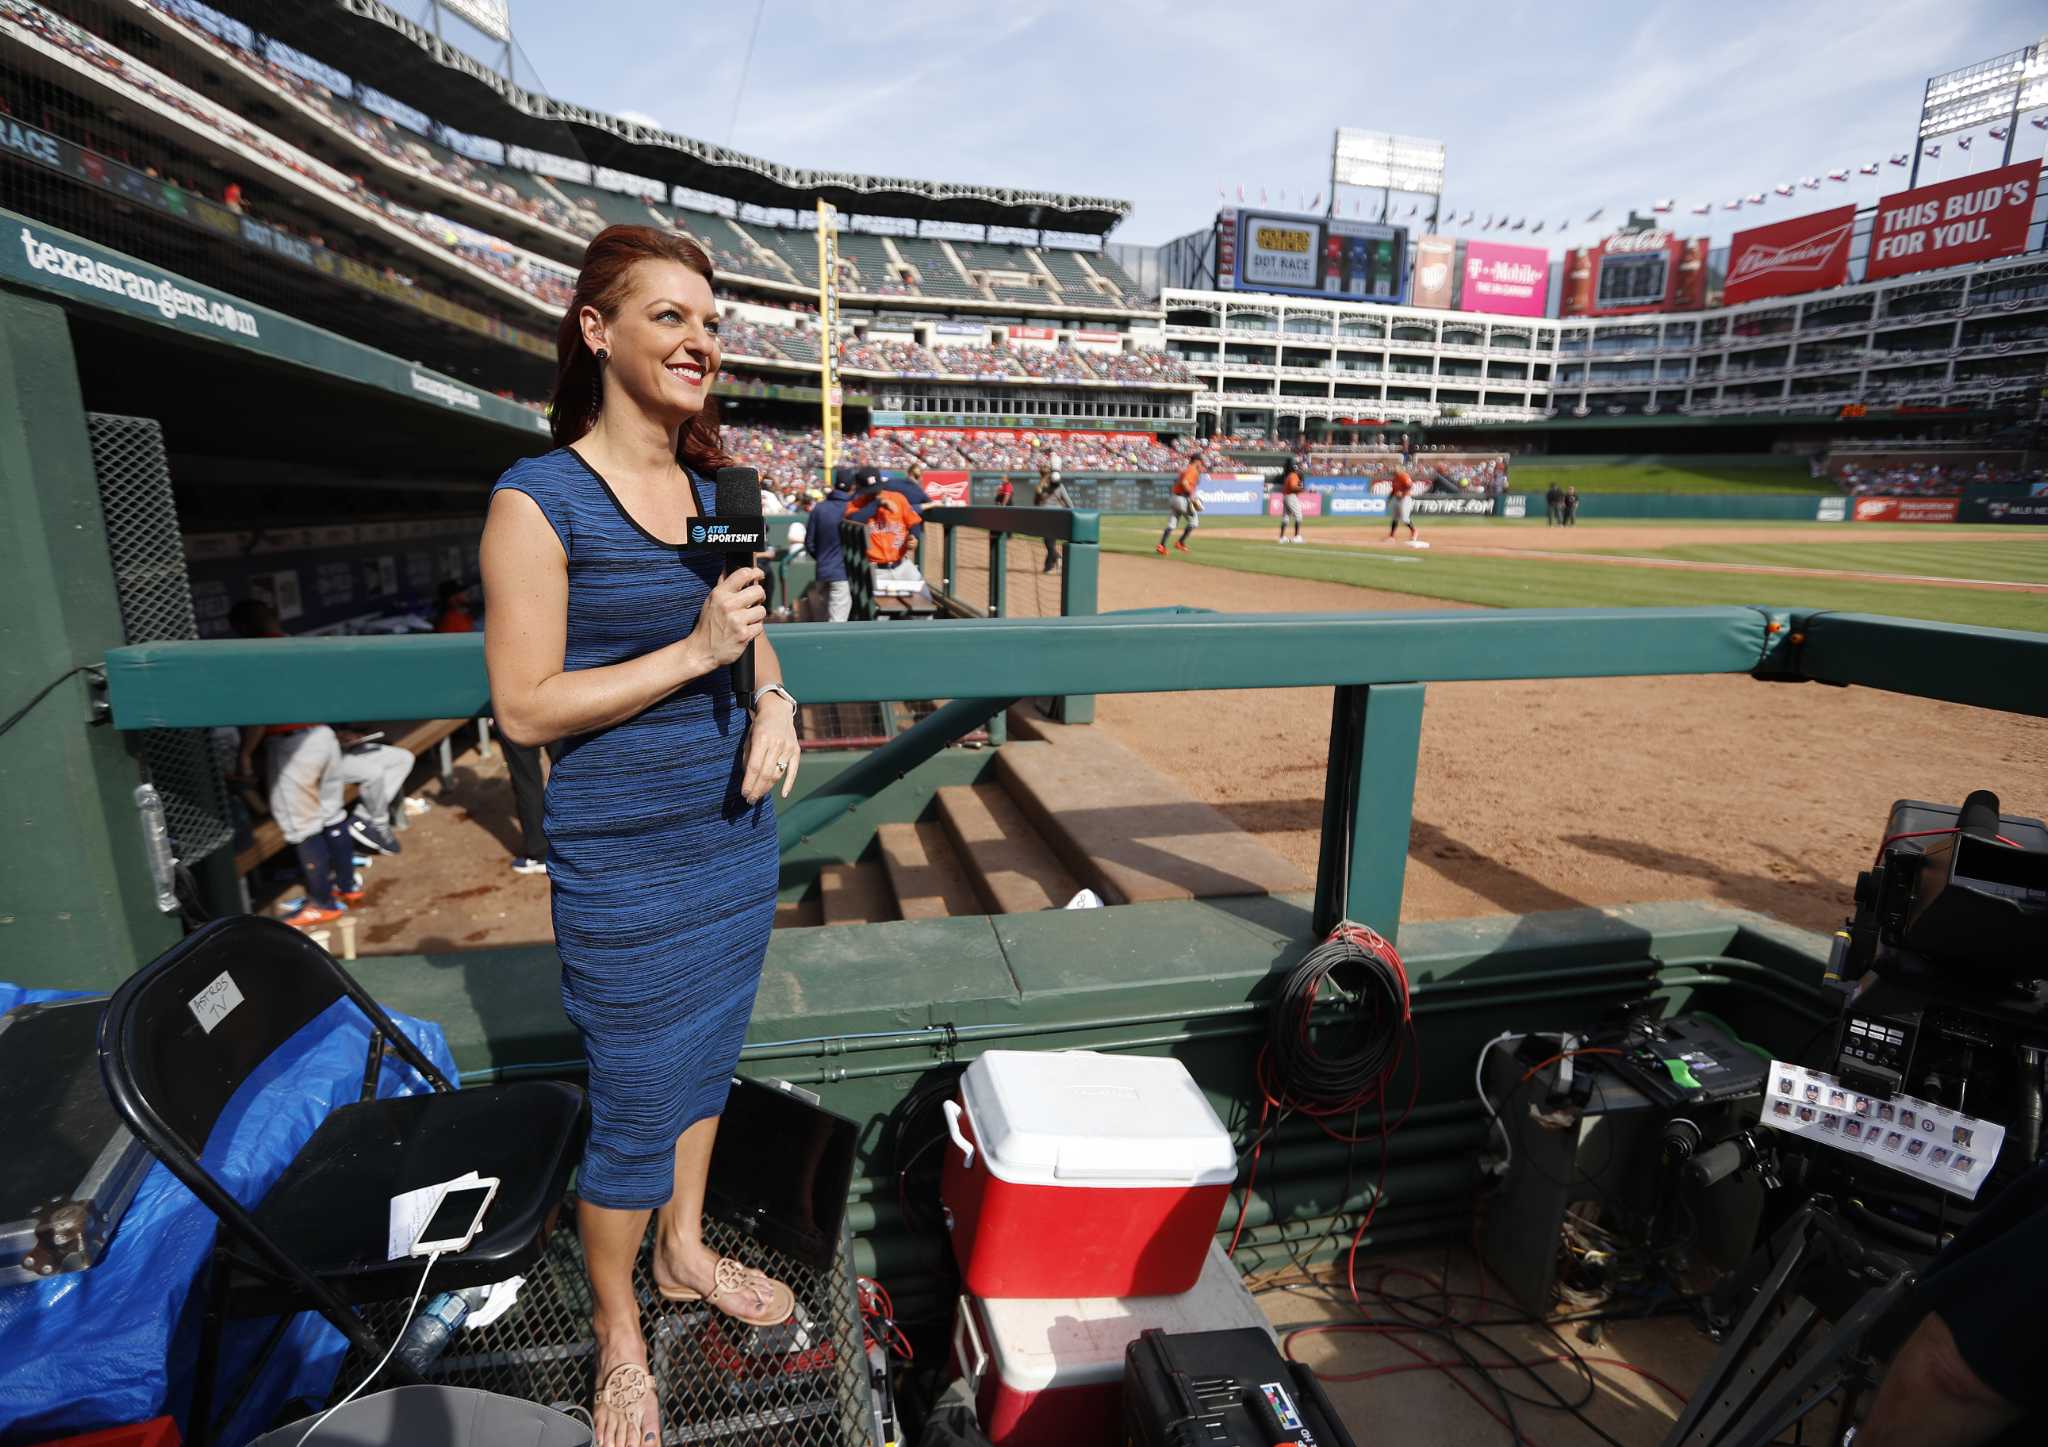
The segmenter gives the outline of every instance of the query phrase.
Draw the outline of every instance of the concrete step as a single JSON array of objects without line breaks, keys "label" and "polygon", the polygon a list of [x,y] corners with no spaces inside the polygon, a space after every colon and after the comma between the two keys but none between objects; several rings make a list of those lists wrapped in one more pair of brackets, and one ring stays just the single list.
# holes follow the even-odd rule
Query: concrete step
[{"label": "concrete step", "polygon": [[802,899],[795,901],[779,902],[775,913],[774,929],[779,930],[819,926],[823,923],[822,900],[821,892],[813,891]]},{"label": "concrete step", "polygon": [[985,912],[997,914],[1029,912],[1063,907],[1082,887],[1002,788],[992,784],[945,786],[936,792],[939,821]]},{"label": "concrete step", "polygon": [[821,871],[822,922],[827,925],[878,922],[899,918],[885,873],[879,861],[864,861],[853,864],[830,864]]},{"label": "concrete step", "polygon": [[942,918],[982,913],[973,885],[959,861],[942,825],[934,822],[883,824],[876,833],[882,865],[892,888],[901,917],[907,919]]},{"label": "concrete step", "polygon": [[1065,726],[1039,720],[1032,725],[1033,740],[1006,744],[998,753],[992,775],[1075,876],[1111,904],[1311,891],[1312,879],[1095,726]]}]

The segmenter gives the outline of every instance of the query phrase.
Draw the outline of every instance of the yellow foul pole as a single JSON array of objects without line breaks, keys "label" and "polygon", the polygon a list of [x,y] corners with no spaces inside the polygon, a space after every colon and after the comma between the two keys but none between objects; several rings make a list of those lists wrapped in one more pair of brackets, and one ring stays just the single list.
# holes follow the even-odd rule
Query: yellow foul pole
[{"label": "yellow foul pole", "polygon": [[824,485],[829,487],[839,449],[842,397],[838,363],[839,313],[837,287],[837,209],[821,200],[817,204],[817,236],[819,287],[818,305],[820,329],[821,385]]}]

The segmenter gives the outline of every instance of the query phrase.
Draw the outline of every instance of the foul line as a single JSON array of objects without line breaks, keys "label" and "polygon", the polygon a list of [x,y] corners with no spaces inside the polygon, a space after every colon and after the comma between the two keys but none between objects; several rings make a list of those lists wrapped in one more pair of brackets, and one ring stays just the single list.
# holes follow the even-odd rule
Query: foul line
[{"label": "foul line", "polygon": [[1902,583],[1968,589],[2013,591],[2027,593],[2048,593],[2048,583],[1978,579],[1763,564],[1713,562],[1587,552],[1503,548],[1440,542],[1437,546],[1461,554],[1688,570]]}]

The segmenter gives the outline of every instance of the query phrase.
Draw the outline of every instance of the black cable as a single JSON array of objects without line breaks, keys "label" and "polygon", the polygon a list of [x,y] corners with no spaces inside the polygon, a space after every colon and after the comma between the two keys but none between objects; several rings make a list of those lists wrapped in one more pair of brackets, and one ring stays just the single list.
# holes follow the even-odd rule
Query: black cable
[{"label": "black cable", "polygon": [[0,735],[4,735],[19,723],[42,700],[73,676],[99,666],[94,664],[81,664],[68,669],[39,690],[19,708],[0,723]]},{"label": "black cable", "polygon": [[[1337,1114],[1371,1101],[1400,1061],[1409,1003],[1405,973],[1378,948],[1378,938],[1348,924],[1339,926],[1330,938],[1313,948],[1283,981],[1269,1014],[1267,1047],[1275,1077],[1284,1087],[1287,1098],[1312,1113]],[[1326,989],[1353,1006],[1349,1019],[1349,1049],[1329,1051],[1311,1038],[1311,1013]]]}]

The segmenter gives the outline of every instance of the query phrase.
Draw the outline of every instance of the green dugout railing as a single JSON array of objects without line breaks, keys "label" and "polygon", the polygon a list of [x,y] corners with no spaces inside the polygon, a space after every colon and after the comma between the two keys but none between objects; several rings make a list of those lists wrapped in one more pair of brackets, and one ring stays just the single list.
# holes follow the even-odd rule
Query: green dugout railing
[{"label": "green dugout railing", "polygon": [[[769,630],[794,692],[809,702],[859,702],[926,696],[960,699],[959,719],[1010,699],[1077,691],[1131,693],[1325,686],[1335,689],[1315,908],[1318,929],[1348,915],[1394,936],[1399,924],[1425,684],[1444,681],[1746,673],[1765,681],[1857,684],[2008,712],[2048,717],[2048,635],[1769,607],[1728,606],[1679,609],[1570,609],[1296,615],[1164,614],[941,620],[910,627],[779,626]],[[397,638],[324,638],[151,644],[111,649],[106,656],[107,694],[116,728],[192,727],[376,714],[393,717],[460,717],[485,708],[487,693],[480,638],[473,634]],[[898,738],[867,761],[870,780],[893,778],[946,743],[928,728]],[[1010,531],[1042,536],[1069,515],[1020,510]],[[961,526],[994,509],[962,509]]]}]

